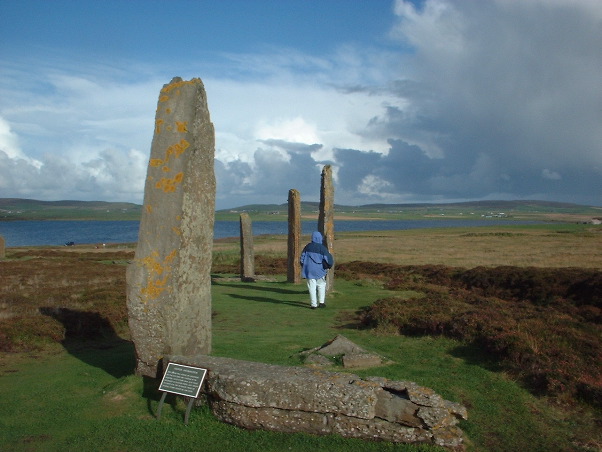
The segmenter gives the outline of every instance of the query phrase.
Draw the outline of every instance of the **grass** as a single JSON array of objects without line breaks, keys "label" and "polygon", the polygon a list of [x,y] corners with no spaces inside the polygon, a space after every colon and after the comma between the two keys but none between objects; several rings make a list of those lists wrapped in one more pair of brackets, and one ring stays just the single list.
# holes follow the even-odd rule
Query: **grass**
[{"label": "grass", "polygon": [[[109,451],[137,451],[182,449],[216,451],[264,450],[269,451],[397,451],[438,450],[432,447],[369,442],[339,438],[245,430],[218,422],[204,406],[193,409],[188,427],[182,423],[186,406],[182,399],[168,398],[161,421],[155,418],[159,398],[154,381],[133,376],[134,354],[124,320],[124,264],[132,255],[120,250],[91,251],[82,248],[53,250],[45,249],[8,249],[8,259],[0,264],[0,345],[4,353],[0,357],[0,449],[12,451],[96,450]],[[282,272],[254,283],[241,282],[232,272],[237,271],[238,241],[218,241],[214,257],[213,318],[213,355],[285,365],[300,365],[297,352],[321,345],[340,333],[367,349],[390,358],[394,364],[355,372],[363,376],[375,375],[398,380],[410,380],[433,389],[447,399],[465,404],[470,418],[459,425],[466,434],[469,451],[588,451],[599,450],[602,444],[600,432],[601,412],[581,402],[564,403],[529,392],[512,373],[506,371],[498,359],[474,344],[446,337],[401,335],[395,330],[363,328],[358,312],[391,294],[377,274],[353,280],[336,279],[334,292],[327,297],[328,309],[310,311],[305,286],[286,283]],[[493,251],[485,257],[491,266],[519,258],[522,253],[511,242],[530,236],[530,253],[552,256],[554,248],[571,247],[584,262],[599,243],[599,232],[570,225],[561,234],[551,227],[423,231],[422,239],[416,231],[358,234],[355,248],[341,235],[336,238],[337,257],[341,263],[361,255],[374,257],[378,253],[370,246],[376,237],[384,256],[393,256],[398,241],[422,243],[437,264],[443,255],[430,243],[437,240],[447,249],[471,237]],[[279,237],[257,237],[254,243],[267,263],[285,255],[286,239]],[[465,249],[463,258],[467,268],[477,267],[482,258]],[[407,300],[417,295],[416,289],[394,291],[395,296]],[[91,331],[100,333],[94,339],[88,337]],[[391,263],[406,264],[392,257]],[[578,245],[587,240],[590,247]]]}]

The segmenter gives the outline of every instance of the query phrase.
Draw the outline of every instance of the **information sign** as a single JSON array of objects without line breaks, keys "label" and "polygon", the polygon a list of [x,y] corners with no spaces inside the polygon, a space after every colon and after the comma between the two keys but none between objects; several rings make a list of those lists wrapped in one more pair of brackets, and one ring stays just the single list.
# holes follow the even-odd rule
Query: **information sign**
[{"label": "information sign", "polygon": [[159,390],[189,397],[197,398],[203,381],[207,371],[206,369],[195,367],[174,363],[169,363],[160,385]]}]

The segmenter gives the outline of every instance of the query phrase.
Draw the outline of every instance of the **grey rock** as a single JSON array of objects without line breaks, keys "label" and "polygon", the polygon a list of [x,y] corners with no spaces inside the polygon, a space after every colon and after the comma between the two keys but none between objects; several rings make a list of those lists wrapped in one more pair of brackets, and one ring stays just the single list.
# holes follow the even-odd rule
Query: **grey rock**
[{"label": "grey rock", "polygon": [[287,254],[287,282],[294,283],[301,283],[301,267],[300,263],[301,247],[300,239],[301,237],[301,199],[299,191],[295,189],[290,189],[288,196],[288,231]]},{"label": "grey rock", "polygon": [[[456,425],[461,411],[460,406],[444,400],[433,391],[410,382],[398,382],[379,377],[363,379],[353,374],[298,367],[281,366],[201,355],[193,356],[167,356],[166,360],[208,369],[206,382],[202,390],[212,410],[218,419],[248,429],[263,429],[284,432],[303,432],[315,434],[336,434],[347,437],[408,443],[423,442],[459,449],[463,447],[463,433]],[[429,405],[423,405],[416,401],[425,401]],[[432,407],[439,401],[440,406]]]},{"label": "grey rock", "polygon": [[240,213],[240,243],[241,265],[241,280],[249,282],[253,282],[255,277],[254,254],[252,223],[250,217],[247,213]]},{"label": "grey rock", "polygon": [[343,367],[348,368],[362,368],[378,366],[383,364],[382,360],[380,356],[368,353],[348,353],[343,356]]},{"label": "grey rock", "polygon": [[215,201],[214,150],[214,129],[210,119],[204,87],[200,78],[185,81],[177,77],[160,90],[155,121],[155,128],[145,186],[144,203],[135,258],[127,269],[127,301],[129,325],[137,356],[136,372],[140,375],[156,377],[159,362],[165,354],[197,354],[211,352],[211,293],[210,274],[212,254]]},{"label": "grey rock", "polygon": [[337,335],[335,338],[324,345],[317,350],[318,353],[328,356],[334,356],[347,354],[353,353],[358,354],[367,353],[367,351],[362,348],[351,341],[342,335]]}]

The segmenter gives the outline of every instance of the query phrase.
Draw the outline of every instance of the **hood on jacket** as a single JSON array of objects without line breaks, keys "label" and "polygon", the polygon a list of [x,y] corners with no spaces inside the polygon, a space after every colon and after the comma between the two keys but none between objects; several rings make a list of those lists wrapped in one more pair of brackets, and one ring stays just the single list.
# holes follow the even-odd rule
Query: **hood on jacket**
[{"label": "hood on jacket", "polygon": [[321,244],[323,243],[323,239],[322,234],[318,231],[314,231],[312,234],[312,242]]}]

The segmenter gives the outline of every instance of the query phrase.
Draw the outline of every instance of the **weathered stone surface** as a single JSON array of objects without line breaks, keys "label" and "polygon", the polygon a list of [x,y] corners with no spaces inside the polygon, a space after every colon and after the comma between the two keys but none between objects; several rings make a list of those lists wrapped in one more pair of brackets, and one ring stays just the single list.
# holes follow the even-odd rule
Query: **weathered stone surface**
[{"label": "weathered stone surface", "polygon": [[[199,355],[195,356],[167,356],[166,360],[208,369],[203,391],[216,417],[224,421],[249,429],[264,429],[285,432],[306,432],[316,434],[336,434],[348,437],[399,442],[424,442],[457,448],[462,448],[462,431],[455,426],[459,418],[467,418],[457,413],[462,410],[449,408],[453,403],[444,400],[428,388],[422,387],[412,382],[394,381],[379,377],[364,379],[352,374],[332,372],[305,368],[280,366],[215,357]],[[415,400],[426,401],[428,405],[419,404]]]},{"label": "weathered stone surface", "polygon": [[377,366],[381,366],[389,361],[376,354],[368,352],[342,335],[337,335],[336,337],[322,346],[301,352],[299,355],[304,359],[304,363],[316,367],[330,367],[336,365],[332,358],[342,358],[342,363],[344,368],[363,368]]},{"label": "weathered stone surface", "polygon": [[308,355],[305,359],[304,363],[308,365],[316,366],[321,367],[328,367],[333,365],[333,362],[325,356],[317,353],[313,353]]},{"label": "weathered stone surface", "polygon": [[1,237],[0,235],[0,259],[4,259],[6,256],[6,251],[5,240],[2,235]]},{"label": "weathered stone surface", "polygon": [[288,195],[288,238],[287,261],[287,281],[291,283],[300,283],[301,279],[301,267],[300,263],[301,247],[300,241],[301,233],[301,202],[300,193],[295,189],[290,189]]},{"label": "weathered stone surface", "polygon": [[347,353],[342,357],[343,363],[343,367],[348,368],[361,368],[377,366],[382,365],[382,359],[377,355],[372,354],[368,353]]},{"label": "weathered stone surface", "polygon": [[241,271],[241,280],[246,281],[253,281],[255,276],[254,257],[254,251],[253,238],[252,223],[250,217],[247,213],[240,213],[240,237]]},{"label": "weathered stone surface", "polygon": [[318,353],[328,356],[332,356],[355,353],[356,354],[367,353],[365,349],[362,348],[348,339],[342,335],[337,335],[334,339],[330,341],[318,349],[317,350]]},{"label": "weathered stone surface", "polygon": [[[332,169],[330,165],[326,165],[323,169],[321,178],[320,201],[318,224],[318,231],[322,233],[324,244],[328,249],[330,253],[334,256],[334,188],[332,176]],[[327,287],[327,291],[333,290],[335,270],[334,266],[328,272],[326,277]]]},{"label": "weathered stone surface", "polygon": [[154,133],[145,187],[144,204],[135,258],[127,270],[127,300],[130,330],[136,349],[138,374],[154,377],[157,373],[157,366],[163,355],[172,353],[185,354],[209,353],[211,349],[211,302],[210,281],[215,203],[214,150],[214,129],[210,119],[204,87],[199,78],[186,81],[176,77],[160,91],[157,107]]}]

